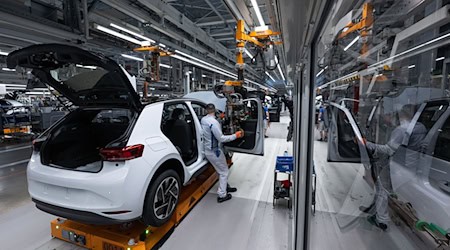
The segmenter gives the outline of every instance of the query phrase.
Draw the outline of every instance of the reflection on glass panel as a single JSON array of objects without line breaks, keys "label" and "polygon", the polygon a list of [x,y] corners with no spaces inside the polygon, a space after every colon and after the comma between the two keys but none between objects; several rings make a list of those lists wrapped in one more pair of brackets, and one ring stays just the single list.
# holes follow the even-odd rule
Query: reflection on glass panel
[{"label": "reflection on glass panel", "polygon": [[[391,1],[387,0],[369,1],[344,1],[335,1],[316,44],[315,82],[317,89],[316,117],[317,123],[314,147],[314,162],[317,175],[316,214],[311,220],[311,236],[310,243],[312,249],[450,249],[450,61],[450,1]],[[322,241],[324,231],[328,232],[330,241]]]}]

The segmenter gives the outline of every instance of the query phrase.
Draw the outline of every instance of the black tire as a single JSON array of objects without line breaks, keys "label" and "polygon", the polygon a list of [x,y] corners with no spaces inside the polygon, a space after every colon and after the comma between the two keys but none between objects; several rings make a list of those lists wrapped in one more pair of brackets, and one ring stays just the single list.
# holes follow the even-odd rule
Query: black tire
[{"label": "black tire", "polygon": [[142,223],[155,227],[161,226],[171,219],[179,200],[181,189],[181,183],[180,178],[176,171],[169,169],[160,174],[151,182],[145,198],[142,219]]}]

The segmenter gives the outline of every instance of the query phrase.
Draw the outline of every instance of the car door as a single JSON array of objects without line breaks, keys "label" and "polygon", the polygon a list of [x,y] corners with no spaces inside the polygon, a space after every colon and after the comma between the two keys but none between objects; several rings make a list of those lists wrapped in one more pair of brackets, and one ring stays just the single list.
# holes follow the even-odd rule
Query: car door
[{"label": "car door", "polygon": [[[399,184],[397,180],[393,180],[393,185],[400,198],[411,203],[416,212],[419,219],[425,221],[434,223],[442,228],[450,228],[450,135],[450,111],[448,101],[436,101],[428,104],[422,113],[419,122],[423,123],[425,127],[430,128],[428,133],[424,141],[427,147],[424,152],[420,152],[420,156],[415,168],[416,178],[411,178],[410,181],[405,181],[403,176],[403,182]],[[410,166],[404,166],[410,168]]]},{"label": "car door", "polygon": [[363,137],[360,129],[349,109],[342,105],[335,103],[330,103],[326,110],[329,122],[328,141],[328,151],[327,160],[333,162],[345,162],[362,163],[369,164],[369,159],[368,154],[363,141]]},{"label": "car door", "polygon": [[226,150],[230,151],[235,152],[258,155],[264,155],[264,133],[263,112],[263,108],[260,100],[255,98],[243,100],[244,106],[243,112],[246,116],[239,122],[240,126],[244,131],[244,137],[235,140],[224,144]]}]

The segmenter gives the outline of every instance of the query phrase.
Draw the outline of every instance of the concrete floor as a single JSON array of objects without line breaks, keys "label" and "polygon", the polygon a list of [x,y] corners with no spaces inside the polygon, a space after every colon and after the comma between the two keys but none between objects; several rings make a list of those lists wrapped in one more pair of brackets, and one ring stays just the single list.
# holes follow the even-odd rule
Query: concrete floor
[{"label": "concrete floor", "polygon": [[[281,203],[274,208],[272,203],[273,189],[273,171],[276,155],[283,155],[284,150],[292,154],[292,143],[286,143],[287,126],[290,118],[285,113],[280,123],[273,123],[268,131],[268,137],[265,141],[265,157],[240,154],[235,154],[233,158],[234,164],[230,172],[229,184],[237,187],[238,191],[234,194],[233,199],[222,204],[218,204],[216,200],[216,184],[194,209],[184,219],[161,249],[288,249],[291,232],[291,224],[290,213],[285,203]],[[0,148],[0,233],[1,250],[49,249],[69,250],[82,249],[50,237],[49,230],[50,221],[55,217],[37,210],[31,201],[27,192],[26,173],[26,162],[31,152],[31,148],[27,145],[17,145],[13,147]]]}]

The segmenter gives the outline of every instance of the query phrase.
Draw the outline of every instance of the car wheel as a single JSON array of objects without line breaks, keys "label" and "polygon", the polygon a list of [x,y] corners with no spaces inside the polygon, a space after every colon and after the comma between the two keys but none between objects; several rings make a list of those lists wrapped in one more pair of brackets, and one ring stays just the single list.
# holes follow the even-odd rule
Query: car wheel
[{"label": "car wheel", "polygon": [[170,169],[163,172],[151,183],[145,199],[142,220],[145,224],[151,226],[158,227],[162,225],[168,221],[172,216],[178,203],[180,195],[181,185],[180,179],[176,171]]}]

